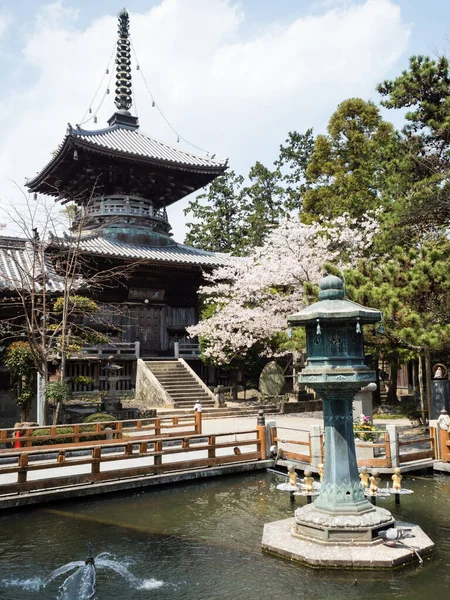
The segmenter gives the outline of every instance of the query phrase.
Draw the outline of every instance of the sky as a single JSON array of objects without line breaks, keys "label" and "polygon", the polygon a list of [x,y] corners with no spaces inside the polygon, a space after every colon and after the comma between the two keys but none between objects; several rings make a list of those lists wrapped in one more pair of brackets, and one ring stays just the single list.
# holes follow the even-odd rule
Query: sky
[{"label": "sky", "polygon": [[[140,70],[133,69],[134,113],[138,115],[142,132],[179,148],[201,154],[206,150],[228,160],[231,168],[245,175],[257,159],[270,167],[289,131],[313,127],[316,133],[323,132],[333,111],[345,98],[358,97],[380,101],[375,89],[382,80],[396,77],[407,66],[410,55],[447,53],[450,42],[450,2],[444,0],[221,0],[128,0],[126,6],[131,16],[131,36]],[[105,72],[113,51],[117,30],[116,13],[123,5],[109,0],[0,0],[0,63],[2,82],[0,97],[0,206],[21,206],[24,181],[42,169],[64,137],[68,123],[80,124],[91,106],[99,123],[86,122],[85,129],[103,128],[114,110],[114,78],[110,83],[111,95],[106,95],[109,77]],[[170,207],[169,215],[176,241],[184,241],[187,198]],[[2,214],[0,221],[7,225],[3,234],[15,233],[8,214]],[[401,115],[388,113],[384,116],[401,126]],[[150,91],[158,106],[152,107]]]}]

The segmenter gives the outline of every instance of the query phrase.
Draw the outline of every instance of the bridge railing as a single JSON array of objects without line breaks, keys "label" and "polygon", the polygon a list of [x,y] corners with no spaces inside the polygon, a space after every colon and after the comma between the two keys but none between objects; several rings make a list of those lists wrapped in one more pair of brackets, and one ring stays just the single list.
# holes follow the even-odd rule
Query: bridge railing
[{"label": "bridge railing", "polygon": [[134,436],[141,436],[175,437],[181,435],[200,434],[202,430],[202,414],[197,412],[191,415],[176,415],[157,418],[103,421],[99,422],[65,425],[18,428],[0,429],[0,455],[27,449],[38,446],[42,448],[69,447],[73,448],[85,444],[100,444],[112,440],[117,440]]},{"label": "bridge railing", "polygon": [[[219,433],[207,436],[200,434],[179,436],[171,438],[161,437],[115,441],[107,445],[91,445],[83,448],[91,453],[87,456],[67,456],[65,449],[59,447],[52,458],[48,460],[48,451],[34,449],[24,452],[16,452],[16,464],[0,466],[0,495],[25,493],[43,489],[62,488],[69,486],[142,476],[154,475],[170,472],[217,466],[248,461],[262,460],[266,458],[266,440],[265,426],[258,426],[254,429],[234,433]],[[43,453],[47,453],[45,461],[37,460]]]}]

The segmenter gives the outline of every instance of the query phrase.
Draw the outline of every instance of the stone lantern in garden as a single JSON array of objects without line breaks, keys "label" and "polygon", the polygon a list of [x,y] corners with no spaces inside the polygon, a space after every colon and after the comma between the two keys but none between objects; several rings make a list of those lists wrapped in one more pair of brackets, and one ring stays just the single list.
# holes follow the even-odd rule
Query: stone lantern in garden
[{"label": "stone lantern in garden", "polygon": [[[320,281],[319,301],[288,318],[289,327],[303,326],[306,330],[307,364],[299,376],[299,382],[315,390],[323,399],[325,457],[323,477],[319,495],[315,502],[296,509],[294,518],[265,524],[262,545],[264,549],[312,565],[370,568],[387,568],[410,560],[411,550],[404,546],[402,551],[387,549],[378,533],[394,526],[396,521],[388,510],[375,506],[366,499],[359,477],[354,443],[352,399],[360,389],[375,380],[375,372],[365,365],[362,326],[381,321],[382,315],[378,310],[365,307],[345,299],[343,282],[339,277],[328,275]],[[415,525],[415,544],[428,551],[434,546],[430,539]]]},{"label": "stone lantern in garden", "polygon": [[320,495],[313,504],[298,510],[296,514],[297,533],[319,538],[324,541],[350,540],[370,541],[377,535],[377,531],[393,524],[394,519],[388,511],[376,508],[366,499],[360,483],[356,457],[353,430],[353,398],[360,389],[376,379],[375,372],[365,365],[362,325],[381,322],[381,311],[365,307],[345,299],[342,279],[329,274],[320,281],[319,302],[288,318],[290,327],[305,326],[308,363],[299,376],[299,381],[314,389],[323,399],[325,441],[325,465]]}]

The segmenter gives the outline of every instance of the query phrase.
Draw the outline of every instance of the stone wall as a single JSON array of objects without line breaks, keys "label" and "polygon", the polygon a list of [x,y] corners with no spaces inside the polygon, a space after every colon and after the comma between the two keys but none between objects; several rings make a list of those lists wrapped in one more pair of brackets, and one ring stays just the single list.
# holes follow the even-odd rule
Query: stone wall
[{"label": "stone wall", "polygon": [[147,367],[145,363],[142,359],[137,359],[136,390],[133,406],[143,411],[152,407],[163,407],[174,408],[174,402],[160,384],[157,379]]}]

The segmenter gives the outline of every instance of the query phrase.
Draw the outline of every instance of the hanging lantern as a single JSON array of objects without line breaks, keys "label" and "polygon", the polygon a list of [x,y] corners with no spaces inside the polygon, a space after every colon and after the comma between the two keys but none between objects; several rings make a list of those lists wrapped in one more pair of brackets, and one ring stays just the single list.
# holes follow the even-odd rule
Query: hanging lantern
[{"label": "hanging lantern", "polygon": [[106,94],[110,94],[110,91],[109,86],[106,90]]},{"label": "hanging lantern", "polygon": [[97,123],[97,116],[94,116],[93,122],[96,123]]},{"label": "hanging lantern", "polygon": [[136,66],[136,70],[140,70],[140,67],[138,63]]},{"label": "hanging lantern", "polygon": [[109,72],[109,68],[106,68],[106,72],[105,72],[108,76]]},{"label": "hanging lantern", "polygon": [[155,102],[156,101],[152,100],[152,107],[155,107]]},{"label": "hanging lantern", "polygon": [[88,111],[90,115],[91,113],[92,115],[92,109],[90,106]]},{"label": "hanging lantern", "polygon": [[73,154],[73,158],[74,160],[78,160],[79,157],[77,149],[75,149]]}]

